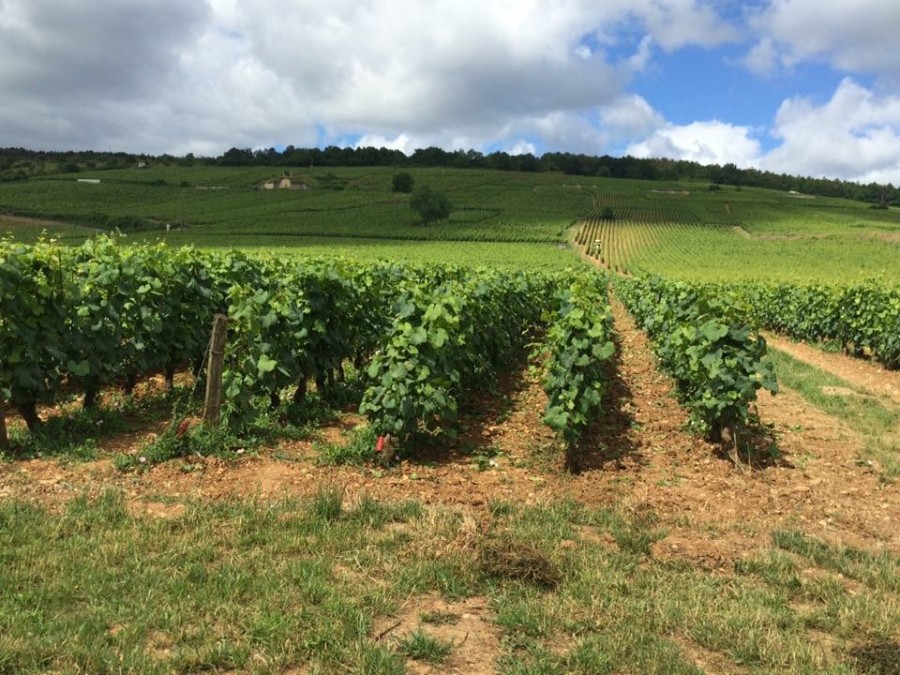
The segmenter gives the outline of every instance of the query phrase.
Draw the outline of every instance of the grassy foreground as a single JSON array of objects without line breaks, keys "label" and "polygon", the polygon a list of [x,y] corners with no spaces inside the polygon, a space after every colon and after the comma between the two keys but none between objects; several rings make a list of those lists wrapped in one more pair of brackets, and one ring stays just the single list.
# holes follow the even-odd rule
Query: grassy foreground
[{"label": "grassy foreground", "polygon": [[[503,673],[693,673],[711,671],[851,673],[896,673],[900,616],[900,560],[893,556],[831,547],[795,531],[774,532],[771,546],[736,562],[732,573],[705,571],[685,562],[654,558],[652,544],[662,536],[652,514],[585,508],[574,503],[525,508],[497,502],[476,516],[412,502],[382,503],[364,497],[349,504],[337,487],[326,487],[307,501],[194,503],[170,519],[135,517],[121,495],[108,493],[100,500],[73,499],[59,514],[25,503],[3,502],[0,514],[0,672],[184,672],[207,671],[351,673],[403,673],[412,662],[451,669],[474,635],[457,641],[439,639],[436,627],[462,620],[458,611],[428,612],[416,609],[421,598],[437,592],[451,603],[474,595],[485,598],[484,632],[496,635],[495,648],[480,655]],[[412,615],[414,630],[391,631],[401,614]]]}]

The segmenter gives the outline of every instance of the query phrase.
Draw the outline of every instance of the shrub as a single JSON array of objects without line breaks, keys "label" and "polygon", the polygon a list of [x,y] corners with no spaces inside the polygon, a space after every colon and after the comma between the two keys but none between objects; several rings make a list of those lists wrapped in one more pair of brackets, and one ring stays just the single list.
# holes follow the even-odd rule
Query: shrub
[{"label": "shrub", "polygon": [[399,172],[392,177],[392,192],[407,193],[412,192],[414,181],[412,175],[407,172]]}]

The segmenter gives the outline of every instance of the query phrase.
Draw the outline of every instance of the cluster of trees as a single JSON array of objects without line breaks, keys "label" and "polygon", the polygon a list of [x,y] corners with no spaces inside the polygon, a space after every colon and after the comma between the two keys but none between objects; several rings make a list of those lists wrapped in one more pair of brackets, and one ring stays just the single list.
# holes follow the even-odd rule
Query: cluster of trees
[{"label": "cluster of trees", "polygon": [[733,164],[705,165],[690,161],[669,159],[601,156],[556,152],[543,153],[539,158],[532,154],[512,155],[501,151],[485,154],[475,150],[447,151],[437,147],[418,149],[408,156],[399,150],[369,147],[353,148],[349,147],[301,148],[289,145],[281,151],[274,149],[231,148],[218,157],[195,157],[191,154],[181,157],[89,151],[48,152],[14,148],[0,148],[0,180],[17,180],[51,172],[122,168],[144,162],[187,165],[258,166],[288,167],[307,166],[386,166],[400,168],[423,167],[471,168],[531,172],[560,172],[573,175],[665,181],[688,180],[704,181],[714,185],[729,185],[767,188],[822,196],[848,198],[871,203],[877,206],[900,205],[900,190],[892,185],[862,184],[834,179],[791,176],[753,169],[742,169]]}]

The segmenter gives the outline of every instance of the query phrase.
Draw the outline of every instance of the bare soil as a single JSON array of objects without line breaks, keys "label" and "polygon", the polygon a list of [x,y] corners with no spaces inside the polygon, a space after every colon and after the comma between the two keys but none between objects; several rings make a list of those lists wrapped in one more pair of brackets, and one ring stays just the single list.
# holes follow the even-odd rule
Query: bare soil
[{"label": "bare soil", "polygon": [[395,616],[385,618],[374,627],[373,634],[378,641],[397,644],[416,631],[420,631],[443,643],[452,645],[451,654],[446,661],[434,665],[409,659],[407,663],[407,671],[416,675],[444,674],[451,675],[491,675],[496,672],[493,664],[501,653],[500,637],[502,633],[495,623],[486,597],[474,597],[454,602],[448,602],[435,593],[422,596],[410,598]]},{"label": "bare soil", "polygon": [[4,227],[20,227],[45,228],[50,227],[57,228],[63,226],[69,226],[73,228],[88,231],[95,231],[95,229],[78,225],[74,225],[63,221],[57,221],[45,219],[0,214],[0,230]]}]

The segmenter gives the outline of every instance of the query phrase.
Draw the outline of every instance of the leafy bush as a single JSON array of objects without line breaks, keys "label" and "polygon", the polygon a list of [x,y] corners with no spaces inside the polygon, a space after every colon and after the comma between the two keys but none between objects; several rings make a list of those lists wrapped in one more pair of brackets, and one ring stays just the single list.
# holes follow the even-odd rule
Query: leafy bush
[{"label": "leafy bush", "polygon": [[545,317],[548,327],[546,340],[536,351],[548,354],[543,367],[543,386],[549,398],[544,421],[562,437],[566,446],[566,465],[569,470],[578,471],[578,456],[582,434],[599,411],[606,384],[604,365],[614,354],[615,348],[612,339],[612,315],[606,297],[606,279],[598,275],[590,275],[579,279],[560,292],[558,309]]},{"label": "leafy bush", "polygon": [[756,399],[756,391],[762,388],[776,393],[777,386],[773,365],[766,357],[766,341],[748,326],[748,308],[736,294],[659,278],[620,279],[617,287],[624,302],[651,339],[661,366],[676,379],[679,397],[691,413],[692,424],[712,440],[721,440],[723,429],[728,428],[735,432],[749,422],[749,404]]},{"label": "leafy bush", "polygon": [[410,207],[417,212],[425,225],[430,223],[448,218],[452,211],[452,207],[449,200],[443,192],[432,188],[428,186],[422,186],[414,192],[410,201]]},{"label": "leafy bush", "polygon": [[407,172],[401,172],[394,174],[392,180],[392,191],[400,193],[411,193],[414,185],[414,179],[412,175]]}]

